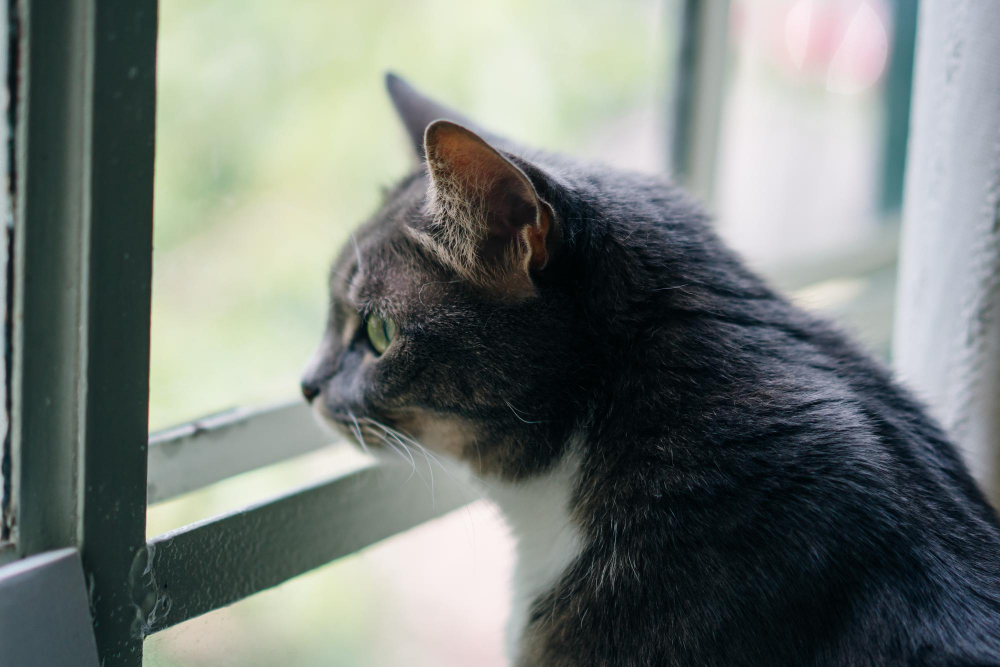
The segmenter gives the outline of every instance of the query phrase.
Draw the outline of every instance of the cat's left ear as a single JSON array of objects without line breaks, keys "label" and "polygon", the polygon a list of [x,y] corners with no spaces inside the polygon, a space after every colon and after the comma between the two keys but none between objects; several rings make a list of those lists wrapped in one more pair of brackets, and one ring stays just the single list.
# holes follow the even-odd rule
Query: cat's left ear
[{"label": "cat's left ear", "polygon": [[429,234],[454,268],[474,281],[509,296],[523,296],[534,292],[533,276],[549,263],[558,233],[553,210],[539,195],[532,181],[522,168],[475,133],[451,121],[439,120],[427,126],[424,144],[431,184],[428,202],[433,221]]}]

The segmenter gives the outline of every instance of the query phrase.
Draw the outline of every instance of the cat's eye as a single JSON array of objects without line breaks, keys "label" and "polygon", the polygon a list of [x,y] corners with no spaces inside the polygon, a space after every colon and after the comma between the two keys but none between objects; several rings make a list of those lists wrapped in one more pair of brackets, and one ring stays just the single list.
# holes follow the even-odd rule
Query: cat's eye
[{"label": "cat's eye", "polygon": [[393,319],[380,316],[376,314],[372,314],[368,316],[366,325],[368,338],[371,345],[376,352],[381,355],[389,346],[396,334],[397,330],[397,325]]}]

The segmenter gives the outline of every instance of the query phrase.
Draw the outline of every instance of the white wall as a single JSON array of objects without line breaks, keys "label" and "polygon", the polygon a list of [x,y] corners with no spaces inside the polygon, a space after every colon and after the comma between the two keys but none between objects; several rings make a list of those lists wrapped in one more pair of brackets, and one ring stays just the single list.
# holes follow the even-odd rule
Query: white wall
[{"label": "white wall", "polygon": [[923,398],[961,446],[974,473],[996,502],[1000,499],[1000,38],[1000,2],[989,0],[922,0],[919,18],[914,97],[904,211],[904,221],[894,351],[895,362],[903,378]]}]

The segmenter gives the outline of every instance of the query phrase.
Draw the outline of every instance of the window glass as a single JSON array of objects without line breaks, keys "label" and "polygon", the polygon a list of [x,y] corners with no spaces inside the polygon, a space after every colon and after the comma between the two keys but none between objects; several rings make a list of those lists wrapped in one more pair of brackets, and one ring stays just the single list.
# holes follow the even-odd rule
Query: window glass
[{"label": "window glass", "polygon": [[[907,34],[894,35],[894,19],[911,15],[905,5],[884,0],[735,0],[731,6],[729,33],[731,60],[722,117],[713,202],[720,231],[733,247],[806,306],[831,314],[855,332],[877,353],[888,353],[894,288],[898,201],[892,201],[892,181],[901,175],[904,152],[890,140],[890,128],[907,122],[908,67],[902,62],[903,81],[890,79],[894,38],[907,39]],[[902,24],[899,29],[913,31],[913,24]]]},{"label": "window glass", "polygon": [[888,65],[888,8],[881,2],[739,1],[732,6],[730,37],[735,54],[721,134],[722,152],[719,174],[719,209],[732,241],[748,253],[763,258],[781,258],[793,253],[828,252],[865,238],[878,223],[877,196],[881,176],[883,105],[881,82]]},{"label": "window glass", "polygon": [[411,157],[383,89],[383,72],[392,69],[491,128],[539,145],[604,158],[622,165],[655,170],[661,168],[661,109],[666,51],[658,3],[651,0],[606,3],[595,0],[447,2],[330,2],[250,0],[165,0],[160,6],[151,401],[152,429],[234,405],[294,396],[299,372],[319,337],[324,315],[326,270],[334,252],[350,230],[377,207],[380,189],[405,174]]}]

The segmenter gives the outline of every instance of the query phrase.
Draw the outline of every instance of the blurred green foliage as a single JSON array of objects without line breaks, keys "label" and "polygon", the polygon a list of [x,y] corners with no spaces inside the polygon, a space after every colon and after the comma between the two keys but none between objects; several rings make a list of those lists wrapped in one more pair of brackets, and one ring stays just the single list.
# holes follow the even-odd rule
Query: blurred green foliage
[{"label": "blurred green foliage", "polygon": [[[350,230],[377,207],[380,187],[400,178],[411,165],[409,150],[383,90],[382,75],[389,68],[491,128],[536,145],[588,154],[596,133],[635,110],[656,109],[663,92],[666,45],[659,4],[654,0],[629,0],[613,3],[590,0],[479,0],[472,2],[381,0],[163,0],[160,11],[150,423],[156,429],[234,405],[294,397],[299,372],[322,332],[327,264]],[[222,623],[211,614],[147,642],[147,666],[378,665],[378,646],[370,635],[380,605],[391,604],[391,594],[370,578],[361,557],[347,560],[236,605]],[[186,500],[182,514],[217,512],[223,491],[209,491]],[[285,653],[262,650],[278,641]],[[444,654],[436,665],[450,664]]]},{"label": "blurred green foliage", "polygon": [[155,218],[155,268],[152,356],[151,425],[156,428],[232,405],[295,395],[298,372],[318,338],[323,320],[325,267],[348,232],[377,206],[379,188],[404,175],[411,158],[383,90],[382,74],[391,68],[490,127],[537,145],[583,151],[596,128],[629,110],[656,102],[663,63],[662,33],[655,3],[646,0],[612,3],[584,0],[539,3],[522,0],[465,2],[381,0],[364,1],[167,0],[161,4]]}]

